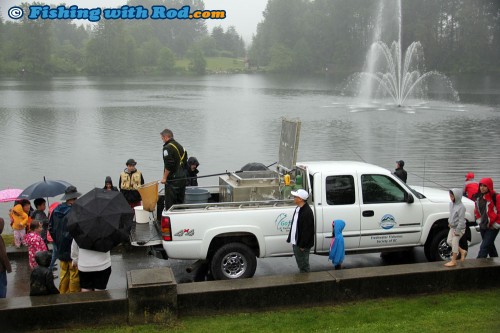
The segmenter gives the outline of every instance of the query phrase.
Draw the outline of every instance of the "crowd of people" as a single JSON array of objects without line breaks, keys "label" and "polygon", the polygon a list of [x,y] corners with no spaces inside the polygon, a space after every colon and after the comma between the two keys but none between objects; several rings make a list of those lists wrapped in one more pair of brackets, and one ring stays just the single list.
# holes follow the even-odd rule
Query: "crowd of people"
[{"label": "crowd of people", "polygon": [[[15,248],[28,247],[28,261],[31,273],[30,278],[30,296],[105,290],[111,274],[111,252],[101,252],[80,248],[69,232],[68,227],[68,216],[75,201],[81,196],[76,187],[68,186],[61,198],[62,203],[54,203],[49,208],[49,215],[46,214],[46,199],[38,198],[33,201],[35,207],[33,211],[30,200],[24,199],[18,200],[10,211],[10,224],[14,234],[14,244]],[[165,209],[174,204],[184,203],[185,186],[198,186],[197,179],[199,161],[194,157],[188,158],[186,150],[175,140],[172,130],[165,129],[161,134],[163,144],[163,155],[164,171],[161,181],[165,186]],[[132,209],[141,204],[141,197],[138,188],[145,183],[141,172],[136,169],[137,162],[133,158],[126,160],[126,168],[120,173],[118,187],[114,186],[111,177],[106,175],[103,190],[108,191],[120,191]],[[7,280],[6,274],[12,271],[6,252],[6,248],[1,234],[4,228],[4,220],[0,218],[0,298],[6,298]],[[58,270],[56,263],[59,259],[59,275],[53,273]],[[59,287],[55,286],[54,280],[59,278]],[[53,246],[49,252],[49,244]]]},{"label": "crowd of people", "polygon": [[[30,201],[25,199],[16,202],[10,213],[11,226],[14,234],[14,245],[18,248],[24,245],[28,247],[28,260],[31,271],[30,286],[30,296],[86,291],[105,290],[111,274],[111,259],[110,252],[101,252],[80,248],[68,231],[68,216],[73,204],[81,195],[74,186],[69,186],[61,199],[63,203],[54,203],[49,208],[49,215],[46,214],[46,199],[40,198],[34,200],[35,210],[32,210]],[[469,230],[466,226],[465,207],[462,202],[463,195],[475,202],[475,218],[482,240],[477,258],[499,257],[494,243],[500,229],[500,194],[495,193],[492,178],[484,178],[475,183],[473,173],[469,172],[466,176],[464,188],[459,189],[455,188],[449,191],[450,199],[449,232],[447,242],[452,248],[451,260],[444,265],[450,267],[456,266],[459,255],[461,262],[465,260],[468,250]],[[164,170],[160,182],[165,185],[165,209],[169,209],[172,205],[183,203],[186,186],[198,186],[197,179],[199,161],[194,157],[187,158],[187,152],[181,144],[176,141],[171,130],[166,129],[161,132]],[[314,215],[308,203],[309,193],[302,188],[291,193],[297,206],[292,218],[291,226],[287,241],[292,244],[293,251],[300,272],[309,272],[309,253],[314,244]],[[107,191],[120,191],[132,209],[141,204],[141,198],[138,188],[145,183],[141,172],[136,169],[137,162],[133,158],[126,160],[126,167],[120,175],[118,188],[114,186],[110,176],[106,176],[103,189]],[[346,223],[341,220],[334,220],[332,224],[332,237],[329,258],[336,269],[340,269],[344,258],[344,243],[342,233]],[[6,252],[6,248],[1,234],[4,228],[4,220],[0,217],[0,298],[5,298],[7,285],[6,274],[12,271]],[[406,183],[408,174],[404,168],[404,161],[398,160],[394,174]],[[56,260],[59,260],[59,289],[54,286]],[[49,250],[48,243],[52,243],[52,254]]]}]

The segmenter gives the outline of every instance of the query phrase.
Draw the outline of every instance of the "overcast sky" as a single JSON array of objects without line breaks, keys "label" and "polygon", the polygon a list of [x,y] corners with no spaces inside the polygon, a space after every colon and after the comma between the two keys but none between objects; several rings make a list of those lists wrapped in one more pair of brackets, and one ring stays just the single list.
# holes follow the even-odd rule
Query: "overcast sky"
[{"label": "overcast sky", "polygon": [[[263,20],[262,13],[266,6],[268,0],[204,0],[206,10],[226,10],[226,19],[222,20],[207,20],[207,25],[210,31],[215,25],[220,25],[226,28],[232,25],[236,27],[237,31],[242,35],[246,43],[249,43],[253,34],[255,34],[257,24]],[[110,7],[117,7],[126,4],[127,0],[41,0],[39,1],[49,4],[57,4],[65,2],[67,6],[76,5],[81,8]],[[23,2],[31,3],[36,2],[33,0],[0,0],[1,14],[3,19],[8,19],[8,9],[13,6],[19,5]]]}]

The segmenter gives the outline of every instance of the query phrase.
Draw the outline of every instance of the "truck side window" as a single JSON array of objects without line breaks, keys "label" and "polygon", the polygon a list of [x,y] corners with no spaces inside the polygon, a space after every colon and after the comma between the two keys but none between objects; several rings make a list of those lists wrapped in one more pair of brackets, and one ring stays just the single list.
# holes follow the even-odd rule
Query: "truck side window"
[{"label": "truck side window", "polygon": [[353,176],[349,175],[342,175],[340,176],[328,176],[326,179],[326,199],[328,205],[349,205],[355,203],[355,195],[354,180]]},{"label": "truck side window", "polygon": [[362,175],[361,179],[362,183],[362,191],[363,203],[367,204],[382,203],[405,202],[405,191],[392,179],[384,175]]}]

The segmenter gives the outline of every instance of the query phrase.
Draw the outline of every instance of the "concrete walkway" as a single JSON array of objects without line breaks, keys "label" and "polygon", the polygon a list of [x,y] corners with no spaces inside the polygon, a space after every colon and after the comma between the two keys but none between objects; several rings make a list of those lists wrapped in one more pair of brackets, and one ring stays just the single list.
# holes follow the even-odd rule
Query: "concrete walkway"
[{"label": "concrete walkway", "polygon": [[[126,277],[127,271],[140,269],[170,267],[177,282],[182,284],[192,281],[194,273],[190,274],[186,273],[185,268],[195,261],[170,259],[162,260],[149,255],[146,248],[127,246],[122,246],[112,250],[112,272],[107,290],[121,289],[126,288]],[[351,255],[347,255],[344,262],[344,268],[349,269],[423,263],[427,262],[422,248],[417,248],[410,252],[400,253],[392,253],[382,258],[379,253]],[[17,249],[12,246],[8,246],[7,251],[14,271],[7,275],[8,284],[7,289],[7,298],[29,295],[29,283],[30,273],[26,248]],[[280,257],[273,258],[258,259],[255,277],[271,276],[293,274],[298,273],[294,257]],[[311,255],[310,260],[312,272],[328,271],[332,268],[331,264],[325,256]],[[476,258],[480,245],[475,245],[469,249],[468,259]],[[500,237],[497,237],[495,244],[500,251]],[[57,287],[60,280],[56,279],[55,283]],[[59,271],[53,272],[58,276]]]}]

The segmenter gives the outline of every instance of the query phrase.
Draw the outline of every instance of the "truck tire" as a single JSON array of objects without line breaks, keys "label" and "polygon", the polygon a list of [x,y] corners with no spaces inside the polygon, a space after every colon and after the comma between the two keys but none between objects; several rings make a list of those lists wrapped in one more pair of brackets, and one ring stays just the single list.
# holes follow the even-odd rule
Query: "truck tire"
[{"label": "truck tire", "polygon": [[442,229],[435,234],[432,239],[428,246],[424,251],[426,256],[429,261],[446,261],[450,259],[451,255],[451,247],[447,244],[447,240],[449,229]]},{"label": "truck tire", "polygon": [[253,276],[255,272],[257,263],[255,254],[253,252],[250,247],[242,243],[230,243],[222,246],[214,254],[210,263],[210,270],[214,279],[219,280],[249,278]]}]

